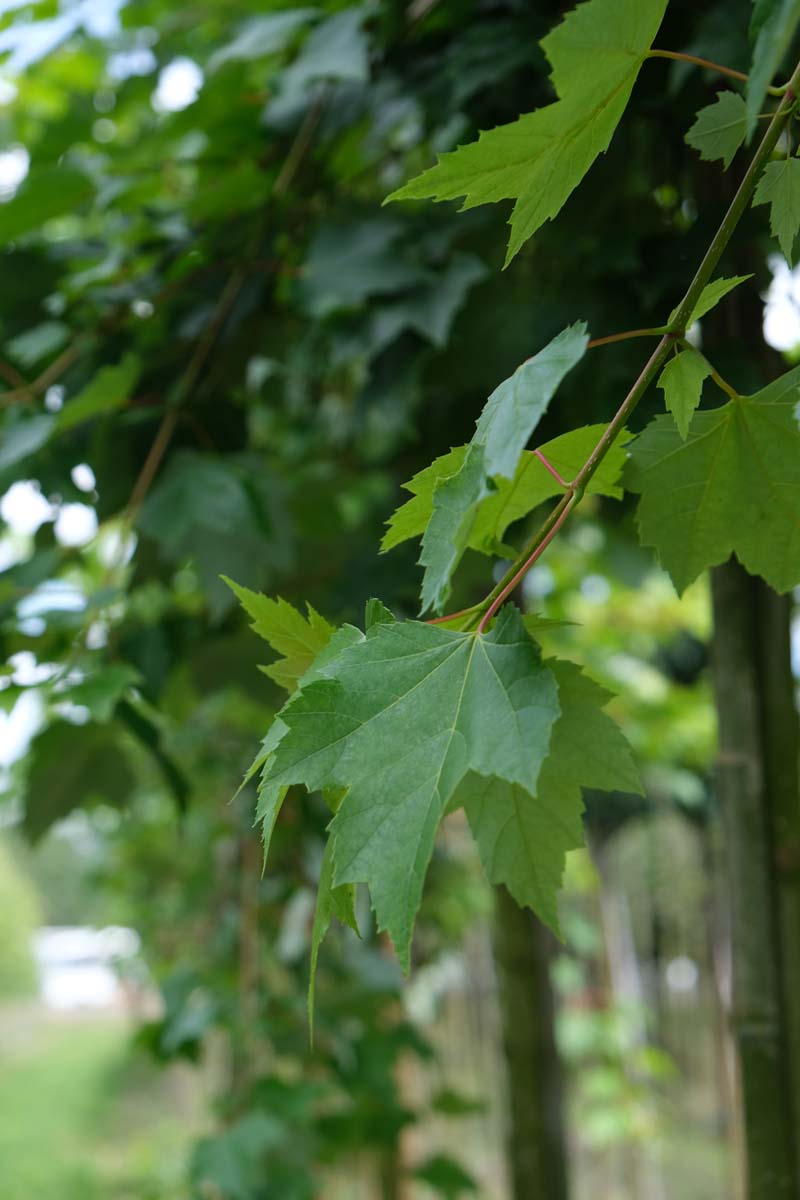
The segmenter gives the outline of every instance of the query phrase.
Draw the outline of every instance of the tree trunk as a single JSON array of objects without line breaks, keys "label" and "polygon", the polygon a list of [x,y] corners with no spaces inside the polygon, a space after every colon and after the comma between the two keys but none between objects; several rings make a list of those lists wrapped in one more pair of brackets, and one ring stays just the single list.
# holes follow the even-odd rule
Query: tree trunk
[{"label": "tree trunk", "polygon": [[568,1192],[563,1107],[564,1086],[562,1069],[554,1037],[554,1000],[549,975],[551,935],[527,910],[520,909],[504,887],[495,888],[494,945],[508,1083],[509,1153],[513,1200],[567,1200]]},{"label": "tree trunk", "polygon": [[760,581],[755,581],[756,610],[759,645],[758,665],[761,702],[761,731],[772,853],[772,866],[779,932],[781,984],[796,1145],[798,1189],[800,1195],[800,727],[795,699],[795,683],[792,672],[791,647],[792,600],[790,596],[780,596]]},{"label": "tree trunk", "polygon": [[[796,830],[797,800],[797,758],[796,721],[790,676],[786,697],[788,652],[785,621],[782,635],[762,627],[766,611],[775,611],[780,598],[769,599],[767,587],[732,561],[712,571],[714,620],[713,671],[719,730],[717,788],[726,834],[733,957],[732,1020],[740,1058],[749,1200],[800,1199],[796,1143],[797,1129],[791,1055],[796,1052],[793,1013],[797,1002],[784,975],[786,965],[796,966],[797,946],[784,946],[785,924],[794,919],[797,900],[796,870],[787,871],[785,887],[778,885],[774,862],[780,859],[785,827]],[[796,943],[798,930],[795,924],[789,941]],[[764,655],[766,638],[771,644],[770,656]]]}]

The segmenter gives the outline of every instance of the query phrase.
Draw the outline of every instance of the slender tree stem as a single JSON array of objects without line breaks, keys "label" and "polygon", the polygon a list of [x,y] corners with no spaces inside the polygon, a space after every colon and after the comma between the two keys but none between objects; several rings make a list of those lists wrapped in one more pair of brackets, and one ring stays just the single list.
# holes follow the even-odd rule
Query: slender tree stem
[{"label": "slender tree stem", "polygon": [[541,539],[536,547],[490,604],[480,621],[477,631],[482,633],[496,612],[510,594],[522,580],[556,535],[568,516],[571,510],[577,502],[577,494],[570,488],[570,493],[560,509],[559,515],[553,522],[546,535]]},{"label": "slender tree stem", "polygon": [[0,358],[0,376],[13,387],[26,391],[29,389],[29,384],[17,369],[10,363]]},{"label": "slender tree stem", "polygon": [[665,361],[676,341],[682,340],[693,312],[750,200],[761,173],[795,107],[795,95],[800,85],[800,63],[798,63],[773,117],[728,209],[677,309],[669,331],[663,335],[623,402],[567,491],[506,573],[483,602],[485,613],[477,629],[482,632],[499,607],[548,545],[582,497],[586,487]]},{"label": "slender tree stem", "polygon": [[[747,74],[707,59],[680,52],[656,49],[651,49],[646,57],[655,58],[661,58],[689,63],[713,71],[742,82],[747,82],[749,78]],[[767,90],[771,96],[782,97],[787,89],[770,86]]]}]

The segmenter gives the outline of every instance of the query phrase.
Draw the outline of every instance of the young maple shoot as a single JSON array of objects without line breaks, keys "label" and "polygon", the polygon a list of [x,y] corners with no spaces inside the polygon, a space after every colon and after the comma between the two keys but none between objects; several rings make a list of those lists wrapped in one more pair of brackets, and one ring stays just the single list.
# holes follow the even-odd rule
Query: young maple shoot
[{"label": "young maple shoot", "polygon": [[[439,824],[446,814],[463,806],[487,874],[558,932],[557,896],[567,852],[582,844],[582,789],[642,791],[625,737],[603,710],[610,696],[574,664],[544,659],[534,635],[543,622],[524,618],[506,600],[588,491],[619,498],[623,486],[639,494],[638,525],[642,543],[653,547],[679,591],[731,554],[781,592],[800,584],[800,366],[752,396],[741,396],[686,339],[686,331],[750,276],[712,279],[730,237],[749,204],[770,203],[771,226],[788,258],[800,227],[800,175],[788,132],[800,86],[800,65],[784,88],[770,82],[800,21],[800,4],[757,7],[750,78],[721,67],[720,72],[746,81],[744,97],[727,90],[699,114],[686,140],[703,158],[729,165],[752,134],[765,104],[773,106],[764,134],[696,274],[664,324],[590,341],[585,324],[576,321],[529,359],[488,397],[471,441],[444,454],[404,485],[412,497],[391,516],[381,550],[421,536],[422,612],[441,612],[465,549],[513,562],[484,600],[460,612],[422,621],[399,621],[377,600],[368,601],[364,632],[349,624],[335,630],[310,607],[306,618],[287,604],[232,585],[260,635],[283,657],[266,671],[291,694],[271,726],[246,779],[259,773],[258,810],[266,847],[290,787],[320,791],[331,811],[312,935],[311,988],[321,942],[333,917],[356,929],[353,888],[367,885],[379,930],[388,931],[404,969],[409,967],[414,923]],[[553,218],[611,139],[647,57],[688,57],[652,48],[667,0],[589,0],[575,8],[541,44],[551,63],[557,101],[452,152],[389,199],[464,199],[464,206],[514,199],[508,260],[545,220]],[[660,340],[608,426],[584,426],[530,451],[528,444],[563,379],[591,348],[628,337],[653,336]],[[667,407],[632,443],[625,427],[646,390],[658,381]],[[507,541],[509,527],[555,496],[557,504],[519,553]],[[699,409],[706,381],[727,395],[717,408]]]}]

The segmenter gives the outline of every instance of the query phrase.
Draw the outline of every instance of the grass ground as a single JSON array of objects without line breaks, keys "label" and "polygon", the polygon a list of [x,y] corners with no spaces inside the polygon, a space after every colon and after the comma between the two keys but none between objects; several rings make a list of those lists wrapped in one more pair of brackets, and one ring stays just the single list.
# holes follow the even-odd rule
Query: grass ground
[{"label": "grass ground", "polygon": [[185,1195],[186,1158],[202,1116],[185,1080],[131,1058],[129,1029],[123,1021],[106,1019],[55,1021],[28,1013],[0,1014],[0,1156],[3,1200],[177,1200]]},{"label": "grass ground", "polygon": [[[187,1162],[193,1140],[207,1127],[210,1108],[207,1085],[199,1073],[150,1065],[130,1052],[130,1027],[119,1018],[54,1019],[27,1008],[0,1010],[0,1200],[187,1200]],[[732,1195],[727,1150],[722,1140],[701,1129],[681,1126],[664,1139],[658,1156],[671,1200],[721,1200]],[[628,1159],[619,1151],[600,1156],[584,1155],[574,1164],[576,1197],[597,1200],[631,1200],[642,1195],[632,1164],[641,1159],[641,1150]],[[322,1195],[348,1200],[375,1195],[371,1174],[354,1164],[327,1179]],[[470,1165],[480,1178],[482,1161],[497,1175],[500,1143],[495,1129],[479,1124],[469,1132],[478,1155]],[[484,1182],[480,1196],[504,1195],[503,1186],[495,1191]],[[480,1090],[470,1080],[469,1095]]]}]

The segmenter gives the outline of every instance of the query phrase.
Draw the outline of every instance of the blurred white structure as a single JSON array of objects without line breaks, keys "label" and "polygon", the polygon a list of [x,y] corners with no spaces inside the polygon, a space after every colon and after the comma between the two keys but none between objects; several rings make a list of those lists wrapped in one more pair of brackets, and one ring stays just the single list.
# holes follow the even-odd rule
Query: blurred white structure
[{"label": "blurred white structure", "polygon": [[130,928],[110,927],[98,930],[86,927],[43,927],[34,934],[33,950],[39,973],[41,998],[48,1007],[58,1010],[114,1007],[125,1002],[125,992],[118,966],[138,953],[140,942],[138,934]]},{"label": "blurred white structure", "polygon": [[773,278],[765,298],[766,302],[764,314],[763,334],[766,342],[775,349],[782,352],[795,351],[800,343],[800,268],[791,269],[782,255],[773,255],[768,259]]}]

